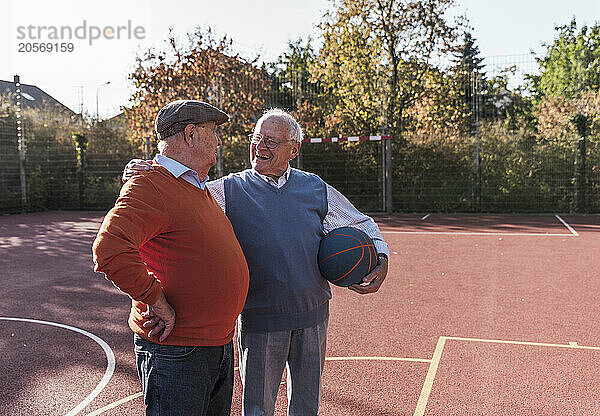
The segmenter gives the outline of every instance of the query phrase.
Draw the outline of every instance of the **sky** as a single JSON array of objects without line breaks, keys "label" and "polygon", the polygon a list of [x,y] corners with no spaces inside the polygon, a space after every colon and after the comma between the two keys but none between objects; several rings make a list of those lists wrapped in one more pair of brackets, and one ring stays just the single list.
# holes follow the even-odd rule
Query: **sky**
[{"label": "sky", "polygon": [[[63,0],[4,0],[0,21],[0,80],[12,81],[15,74],[19,75],[22,83],[36,85],[76,112],[82,110],[95,118],[97,109],[100,118],[112,117],[120,112],[120,107],[128,103],[132,90],[128,77],[135,67],[136,56],[151,48],[165,49],[170,27],[177,38],[182,39],[197,26],[210,27],[220,36],[226,35],[233,39],[233,49],[246,57],[261,56],[264,61],[273,61],[287,49],[288,42],[311,35],[319,45],[319,33],[316,26],[332,3],[328,0],[230,0],[226,1],[182,0],[168,2],[156,0],[103,0],[99,1]],[[543,53],[542,43],[551,43],[555,35],[554,26],[568,24],[574,15],[579,23],[591,25],[600,21],[600,0],[456,0],[457,4],[452,13],[456,15],[466,14],[482,56],[496,60],[511,59],[534,52]],[[35,52],[28,50],[41,41],[52,44],[53,51]],[[70,29],[72,40],[68,39]]]}]

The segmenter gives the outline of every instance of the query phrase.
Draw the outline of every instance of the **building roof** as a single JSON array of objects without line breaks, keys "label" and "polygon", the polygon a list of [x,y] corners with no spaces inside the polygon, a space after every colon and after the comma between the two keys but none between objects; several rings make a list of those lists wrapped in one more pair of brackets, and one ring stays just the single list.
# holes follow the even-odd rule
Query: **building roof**
[{"label": "building roof", "polygon": [[[21,94],[23,98],[21,102],[22,106],[32,108],[41,109],[48,106],[53,106],[58,108],[62,111],[68,112],[70,116],[76,114],[70,109],[48,94],[36,86],[21,83]],[[0,95],[7,94],[16,94],[16,86],[14,82],[0,80]]]}]

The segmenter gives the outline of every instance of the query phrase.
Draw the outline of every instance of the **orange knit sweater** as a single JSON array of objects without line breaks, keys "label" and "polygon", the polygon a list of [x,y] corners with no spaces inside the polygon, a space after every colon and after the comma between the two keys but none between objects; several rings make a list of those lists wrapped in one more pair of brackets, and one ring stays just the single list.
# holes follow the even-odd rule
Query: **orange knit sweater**
[{"label": "orange knit sweater", "polygon": [[176,313],[175,327],[169,336],[161,343],[171,345],[208,346],[224,345],[232,339],[236,319],[244,305],[248,287],[248,268],[242,251],[236,239],[231,225],[211,194],[192,185],[181,178],[176,179],[163,167],[158,166],[156,170],[134,177],[125,184],[114,207],[106,216],[93,245],[95,270],[106,274],[107,278],[133,299],[129,325],[134,332],[145,338],[158,343],[158,337],[148,337],[141,313],[158,299],[161,288]]}]

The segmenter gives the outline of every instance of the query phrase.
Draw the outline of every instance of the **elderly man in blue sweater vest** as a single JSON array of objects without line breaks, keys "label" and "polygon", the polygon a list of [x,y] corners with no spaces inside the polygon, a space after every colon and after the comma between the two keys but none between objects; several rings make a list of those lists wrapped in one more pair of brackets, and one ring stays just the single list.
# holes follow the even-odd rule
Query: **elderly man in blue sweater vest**
[{"label": "elderly man in blue sweater vest", "polygon": [[[328,282],[319,273],[317,256],[320,239],[333,228],[351,226],[361,229],[373,239],[378,253],[378,264],[362,283],[348,287],[361,295],[376,292],[386,277],[389,249],[374,221],[360,212],[340,193],[314,174],[291,168],[289,162],[298,155],[303,136],[300,126],[289,113],[275,109],[266,112],[257,122],[254,133],[250,135],[250,157],[252,168],[210,182],[206,185],[229,219],[246,257],[250,273],[250,284],[246,303],[238,322],[238,339],[240,370],[243,387],[243,416],[273,415],[283,370],[287,367],[288,415],[300,416],[317,415],[321,393],[321,380],[325,359],[327,329],[331,294]],[[146,165],[135,160],[127,166],[125,178],[134,170],[147,169]]]}]

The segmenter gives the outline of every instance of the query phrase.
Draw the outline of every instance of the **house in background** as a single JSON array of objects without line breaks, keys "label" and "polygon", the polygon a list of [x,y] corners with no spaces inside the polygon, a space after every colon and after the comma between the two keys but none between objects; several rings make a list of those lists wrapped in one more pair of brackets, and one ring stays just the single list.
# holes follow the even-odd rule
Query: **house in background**
[{"label": "house in background", "polygon": [[[46,109],[52,107],[67,116],[74,116],[77,114],[35,85],[23,84],[21,82],[20,86],[22,99],[21,104],[23,108]],[[12,95],[16,94],[17,86],[16,86],[19,82],[19,78],[16,74],[13,82],[0,80],[0,95]]]}]

